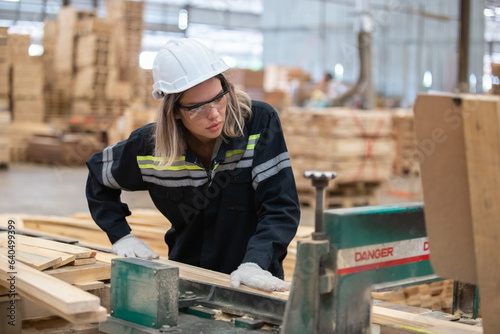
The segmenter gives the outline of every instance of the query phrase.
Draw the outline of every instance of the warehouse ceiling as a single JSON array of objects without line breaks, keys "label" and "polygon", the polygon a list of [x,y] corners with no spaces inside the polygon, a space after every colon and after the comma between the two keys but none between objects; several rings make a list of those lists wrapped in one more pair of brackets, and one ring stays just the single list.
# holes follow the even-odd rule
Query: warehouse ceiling
[{"label": "warehouse ceiling", "polygon": [[[145,29],[143,35],[143,49],[145,53],[149,51],[154,53],[170,38],[176,36],[183,36],[202,39],[207,45],[223,56],[230,66],[256,69],[262,67],[262,32],[260,28],[260,18],[262,11],[262,0],[144,0],[144,17]],[[0,26],[10,26],[9,33],[26,33],[31,35],[33,44],[41,44],[43,36],[43,20],[55,20],[58,13],[63,4],[62,0],[10,0],[0,2]],[[95,11],[99,17],[106,17],[106,0],[74,0],[68,1],[70,6],[83,11]]]}]

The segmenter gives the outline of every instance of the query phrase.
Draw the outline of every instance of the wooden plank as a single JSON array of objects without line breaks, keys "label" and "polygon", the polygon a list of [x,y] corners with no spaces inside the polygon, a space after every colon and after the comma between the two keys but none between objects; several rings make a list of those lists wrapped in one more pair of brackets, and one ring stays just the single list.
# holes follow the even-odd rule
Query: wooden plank
[{"label": "wooden plank", "polygon": [[74,254],[76,257],[76,259],[94,257],[96,252],[87,248],[62,243],[44,239],[38,238],[29,237],[21,235],[16,235],[16,243],[18,243],[47,249],[52,250]]},{"label": "wooden plank", "polygon": [[106,313],[102,311],[99,298],[80,289],[42,272],[20,263],[15,263],[15,274],[11,274],[12,270],[6,256],[0,254],[0,284],[4,286],[10,285],[9,279],[15,276],[15,280],[16,292],[25,297],[48,309],[58,315],[70,321],[77,323],[93,321],[102,321],[106,319]]},{"label": "wooden plank", "polygon": [[451,95],[432,95],[422,94],[417,97],[414,108],[414,117],[417,140],[417,148],[412,157],[420,163],[425,209],[425,219],[431,253],[430,261],[435,272],[438,276],[473,283],[477,282],[471,209],[469,200],[470,196],[467,178],[467,169],[465,163],[465,141],[462,126],[464,116],[460,107],[455,101]]},{"label": "wooden plank", "polygon": [[372,321],[374,324],[383,325],[397,325],[412,332],[414,332],[452,334],[462,334],[483,333],[483,329],[480,327],[458,323],[446,320],[432,318],[423,314],[413,313],[377,306],[373,306]]},{"label": "wooden plank", "polygon": [[480,302],[484,333],[497,333],[500,328],[500,291],[499,287],[500,277],[500,258],[498,248],[498,243],[500,239],[500,225],[498,221],[500,214],[500,97],[488,99],[472,96],[462,99],[463,114],[467,116],[463,124],[464,129],[466,156],[466,163],[468,174],[468,181],[470,192],[470,205],[471,209],[477,273],[480,293]]},{"label": "wooden plank", "polygon": [[110,264],[103,263],[98,261],[96,264],[87,265],[83,266],[65,266],[60,268],[47,270],[44,272],[54,277],[71,284],[93,281],[102,280],[106,280],[111,278],[111,268]]},{"label": "wooden plank", "polygon": [[[40,255],[41,256],[55,260],[55,264],[39,270],[42,270],[51,267],[56,267],[64,265],[75,260],[76,256],[72,254],[54,251],[43,248],[40,248],[22,244],[16,244],[16,252],[22,252]],[[8,247],[8,243],[5,235],[0,235],[0,245],[4,247]]]},{"label": "wooden plank", "polygon": [[100,289],[104,287],[104,282],[100,281],[88,281],[90,282],[85,282],[75,283],[74,286],[86,291],[91,290]]},{"label": "wooden plank", "polygon": [[[16,261],[22,262],[22,263],[38,270],[43,270],[54,266],[61,262],[61,258],[54,258],[48,257],[41,255],[35,253],[27,252],[23,250],[16,249],[15,253],[15,257]],[[4,247],[0,247],[0,254],[8,254],[8,248]]]},{"label": "wooden plank", "polygon": [[56,251],[48,249],[42,248],[26,245],[19,245],[16,247],[22,247],[25,249],[31,249],[39,254],[50,257],[51,256],[60,258],[61,260],[58,264],[54,265],[53,268],[57,268],[65,265],[69,263],[70,263],[76,259],[76,255],[68,253]]},{"label": "wooden plank", "polygon": [[84,265],[95,264],[96,262],[96,261],[95,257],[91,258],[87,258],[79,259],[74,259],[76,260],[70,263],[70,264],[74,266],[79,266]]}]

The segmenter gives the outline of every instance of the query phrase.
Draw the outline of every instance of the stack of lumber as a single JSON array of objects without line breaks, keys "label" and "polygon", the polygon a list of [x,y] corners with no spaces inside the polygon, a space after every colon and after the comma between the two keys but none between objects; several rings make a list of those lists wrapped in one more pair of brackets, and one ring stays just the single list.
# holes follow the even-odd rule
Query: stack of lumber
[{"label": "stack of lumber", "polygon": [[9,127],[11,120],[11,116],[9,111],[0,110],[0,167],[7,167],[10,161],[10,140],[8,132]]},{"label": "stack of lumber", "polygon": [[[81,273],[85,273],[85,268],[96,265],[96,252],[86,248],[38,238],[34,238],[21,235],[12,234],[0,233],[0,283],[5,289],[0,290],[0,294],[11,297],[12,288],[15,287],[15,293],[21,295],[21,301],[25,298],[38,306],[73,323],[88,323],[106,320],[106,308],[102,307],[99,298],[73,285],[76,282],[68,282],[60,278],[69,277],[79,277],[83,279]],[[102,273],[101,277],[110,277],[109,263],[100,263],[98,270]],[[66,267],[75,268],[79,266],[82,270],[65,269]],[[23,314],[24,317],[29,317],[29,314]],[[10,282],[14,275],[14,283]]]},{"label": "stack of lumber", "polygon": [[140,76],[139,57],[142,50],[142,36],[144,28],[143,11],[144,13],[144,2],[140,1],[107,0],[106,5],[108,18],[113,21],[114,29],[114,34],[117,45],[117,50],[121,51],[117,53],[119,68],[119,80],[131,82],[138,82]]},{"label": "stack of lumber", "polygon": [[10,139],[8,133],[8,128],[11,121],[10,103],[9,99],[10,89],[10,75],[9,54],[7,33],[8,27],[0,27],[0,167],[6,167],[10,161]]},{"label": "stack of lumber", "polygon": [[10,110],[9,102],[10,84],[10,78],[9,71],[10,73],[9,57],[8,40],[7,35],[8,27],[0,27],[0,110]]},{"label": "stack of lumber", "polygon": [[393,131],[396,149],[395,152],[396,152],[394,160],[394,174],[398,175],[419,174],[419,164],[418,157],[416,154],[417,146],[417,142],[414,129],[414,117],[412,109],[398,109],[393,113],[392,117]]},{"label": "stack of lumber", "polygon": [[[95,247],[111,249],[111,245],[105,233],[97,226],[88,213],[80,213],[70,217],[48,216],[19,214],[15,215],[17,224],[21,224],[24,231],[45,234],[50,236],[67,238],[77,240],[82,244]],[[134,235],[145,242],[158,254],[163,258],[168,258],[168,248],[164,241],[164,234],[171,226],[167,219],[158,211],[149,209],[136,209],[127,219]],[[288,254],[283,263],[286,280],[292,280],[295,263],[297,242],[301,240],[307,240],[313,231],[312,227],[300,226],[298,231],[288,248]]]},{"label": "stack of lumber", "polygon": [[48,123],[36,122],[11,122],[8,130],[10,143],[10,161],[15,162],[24,161],[28,161],[27,150],[28,146],[31,139],[34,135],[52,135],[52,129]]},{"label": "stack of lumber", "polygon": [[44,77],[43,64],[40,58],[29,56],[29,47],[31,43],[30,35],[8,34],[8,44],[11,62],[11,99],[13,118],[14,121],[26,121],[39,122],[43,121],[45,116],[44,109],[43,91],[44,87]]},{"label": "stack of lumber", "polygon": [[[54,70],[55,56],[57,47],[58,25],[58,21],[52,20],[44,20],[44,33],[42,42],[44,50],[43,54],[41,57],[46,70],[44,74],[45,86],[44,96],[46,120],[50,121],[52,117],[60,117],[69,115],[71,110],[71,95],[72,93],[69,89],[68,81],[71,77],[68,70],[66,77],[64,77]],[[66,86],[59,83],[66,83]]]},{"label": "stack of lumber", "polygon": [[331,171],[337,172],[337,179],[329,184],[326,195],[326,207],[346,207],[356,205],[373,205],[378,203],[378,192],[383,181],[391,175],[394,156],[394,141],[392,137],[391,112],[387,111],[378,111],[374,110],[366,111],[342,108],[310,108],[304,109],[290,107],[280,115],[282,125],[285,136],[299,194],[299,198],[303,204],[314,205],[314,189],[311,185],[311,181],[303,177],[303,173],[308,170]]},{"label": "stack of lumber", "polygon": [[46,106],[48,115],[52,118],[74,115],[102,114],[113,115],[117,103],[109,98],[110,91],[109,87],[116,87],[113,83],[117,76],[114,62],[116,58],[112,32],[113,28],[112,23],[105,19],[96,17],[95,12],[80,11],[65,5],[60,11],[56,20],[47,24],[43,42],[50,52],[44,59],[47,71],[45,95],[48,99]]},{"label": "stack of lumber", "polygon": [[[9,150],[9,161],[26,161],[26,150],[29,140],[34,133],[49,133],[49,128],[48,124],[44,123],[45,114],[43,90],[44,88],[44,77],[43,64],[41,60],[29,56],[29,48],[31,41],[30,35],[7,34],[7,57],[10,61],[7,66],[11,85],[7,85],[8,88],[7,105],[12,107],[11,122],[8,128],[8,138],[4,138],[3,134],[5,130],[3,125],[6,120],[6,116],[2,117],[2,125],[0,128],[0,140],[2,144],[2,150]],[[0,85],[0,101],[2,98],[1,91],[5,88]],[[0,72],[0,81],[3,77]]]},{"label": "stack of lumber", "polygon": [[451,313],[453,300],[453,280],[449,279],[430,283],[398,288],[393,290],[380,292],[372,292],[372,297],[375,299],[396,304],[430,309],[434,311],[440,311],[448,313]]},{"label": "stack of lumber", "polygon": [[[21,235],[15,235],[15,260],[38,270],[53,269],[68,265],[76,266],[96,263],[96,252],[90,249],[78,246],[71,245],[49,240]],[[0,249],[3,254],[9,254],[9,236],[5,233],[0,233]]]},{"label": "stack of lumber", "polygon": [[105,106],[109,105],[113,106],[113,94],[114,82],[117,81],[117,73],[115,49],[113,35],[113,23],[106,19],[92,18],[90,29],[86,34],[80,33],[77,40],[76,60],[75,64],[76,68],[73,115],[90,114],[96,114],[113,115],[113,109]]},{"label": "stack of lumber", "polygon": [[491,71],[492,77],[496,77],[495,82],[492,84],[491,93],[495,95],[500,95],[500,63],[492,63],[491,66]]},{"label": "stack of lumber", "polygon": [[[111,245],[106,234],[98,227],[91,217],[89,213],[80,213],[70,217],[50,216],[19,214],[15,215],[17,224],[22,224],[24,231],[39,233],[59,237],[63,237],[76,240],[85,245],[110,249]],[[132,229],[132,234],[146,242],[152,249],[162,257],[168,257],[168,250],[164,240],[164,234],[170,227],[169,221],[160,213],[155,210],[140,209],[136,209],[131,216],[127,217],[129,224]]]},{"label": "stack of lumber", "polygon": [[43,64],[39,58],[32,57],[23,61],[15,61],[12,65],[12,106],[13,120],[16,122],[43,122],[45,119],[45,109],[43,88],[44,84],[43,69]]},{"label": "stack of lumber", "polygon": [[27,159],[28,161],[68,166],[84,165],[89,157],[103,148],[94,135],[83,133],[69,133],[71,134],[55,135],[48,136],[46,135],[35,135],[30,138],[27,149]]}]

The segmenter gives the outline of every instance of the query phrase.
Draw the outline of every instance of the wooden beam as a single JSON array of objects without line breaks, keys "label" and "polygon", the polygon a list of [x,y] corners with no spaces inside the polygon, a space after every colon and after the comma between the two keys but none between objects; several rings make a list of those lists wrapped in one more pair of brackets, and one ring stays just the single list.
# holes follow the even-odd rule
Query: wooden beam
[{"label": "wooden beam", "polygon": [[463,124],[466,148],[466,162],[470,193],[470,201],[476,261],[480,298],[480,303],[483,325],[485,333],[498,333],[500,326],[500,290],[499,286],[500,278],[500,257],[498,248],[500,239],[500,226],[499,222],[500,212],[500,97],[495,99],[472,98],[463,100],[463,114],[468,116]]},{"label": "wooden beam", "polygon": [[42,272],[20,263],[16,263],[13,269],[9,263],[9,259],[5,255],[0,255],[0,284],[6,287],[10,287],[12,281],[14,284],[16,293],[35,302],[67,320],[76,323],[99,321],[104,321],[106,318],[106,313],[100,305],[99,298],[80,289]]},{"label": "wooden beam", "polygon": [[[54,266],[61,262],[61,258],[53,258],[33,253],[32,253],[17,249],[15,253],[15,258],[16,260],[40,271]],[[0,254],[8,254],[8,248],[4,247],[0,247]]]},{"label": "wooden beam", "polygon": [[63,281],[72,284],[85,282],[92,281],[102,280],[106,280],[111,278],[111,265],[100,262],[95,263],[97,264],[93,264],[81,266],[66,266],[56,269],[50,269],[45,271],[45,273]]},{"label": "wooden beam", "polygon": [[[39,238],[35,238],[21,235],[16,235],[16,244],[35,246],[41,248],[63,252],[73,254],[76,256],[76,259],[94,257],[95,255],[95,251],[84,247],[76,246]],[[6,240],[6,236],[4,232],[4,234],[0,234],[0,240]]]}]

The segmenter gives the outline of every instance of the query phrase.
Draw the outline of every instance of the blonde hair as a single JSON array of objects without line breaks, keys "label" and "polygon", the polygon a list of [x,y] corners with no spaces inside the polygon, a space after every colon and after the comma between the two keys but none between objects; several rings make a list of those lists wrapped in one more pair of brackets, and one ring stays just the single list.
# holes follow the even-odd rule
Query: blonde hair
[{"label": "blonde hair", "polygon": [[[154,137],[155,144],[154,151],[155,156],[161,158],[161,165],[166,167],[170,166],[180,157],[184,154],[187,145],[184,136],[184,127],[181,120],[175,118],[175,114],[180,111],[178,103],[184,92],[165,95],[160,111],[157,116]],[[222,132],[223,139],[243,136],[244,122],[252,116],[251,104],[251,100],[248,94],[242,91],[235,89],[234,85],[228,81],[224,74],[220,74],[214,77],[220,80],[223,88],[229,91],[227,95],[226,117]]]}]

